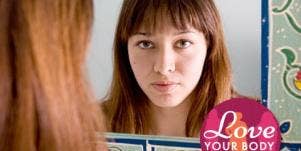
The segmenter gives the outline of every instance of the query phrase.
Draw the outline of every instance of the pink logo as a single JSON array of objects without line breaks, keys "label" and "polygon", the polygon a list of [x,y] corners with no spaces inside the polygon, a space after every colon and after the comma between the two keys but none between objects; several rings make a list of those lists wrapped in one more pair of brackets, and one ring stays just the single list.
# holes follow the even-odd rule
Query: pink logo
[{"label": "pink logo", "polygon": [[203,124],[203,126],[200,132],[200,138],[201,146],[202,150],[209,151],[276,151],[280,150],[280,131],[278,123],[276,119],[270,111],[259,103],[254,100],[242,98],[236,98],[224,102],[218,105],[210,111]]}]

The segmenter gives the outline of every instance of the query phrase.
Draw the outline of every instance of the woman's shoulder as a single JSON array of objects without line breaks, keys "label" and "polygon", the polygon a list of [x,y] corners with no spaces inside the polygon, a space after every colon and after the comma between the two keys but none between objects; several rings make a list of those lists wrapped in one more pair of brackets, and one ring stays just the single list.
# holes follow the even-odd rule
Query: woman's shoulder
[{"label": "woman's shoulder", "polygon": [[255,100],[258,102],[261,102],[260,98],[255,96],[247,96],[237,92],[238,91],[232,91],[231,98],[241,98]]},{"label": "woman's shoulder", "polygon": [[98,104],[104,113],[104,114],[108,114],[109,110],[110,106],[109,108],[110,104],[109,106],[110,102],[109,100],[102,99],[98,101],[100,103]]},{"label": "woman's shoulder", "polygon": [[105,118],[107,131],[111,131],[111,123],[113,114],[111,104],[110,106],[111,101],[109,100],[99,100],[99,104],[98,104],[101,109],[103,114]]}]

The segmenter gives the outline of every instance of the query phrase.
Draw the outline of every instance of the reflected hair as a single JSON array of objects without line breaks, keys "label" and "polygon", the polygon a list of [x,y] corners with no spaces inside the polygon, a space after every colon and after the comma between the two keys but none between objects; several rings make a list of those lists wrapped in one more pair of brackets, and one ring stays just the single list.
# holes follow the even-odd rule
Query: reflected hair
[{"label": "reflected hair", "polygon": [[90,92],[88,84],[84,77],[83,68],[87,46],[90,39],[90,34],[93,18],[93,7],[92,0],[39,0],[35,1],[23,0],[0,0],[0,72],[1,70],[0,82],[0,151],[30,151],[41,150],[45,151],[62,150],[68,150],[91,151],[106,147],[102,145],[103,137],[96,137],[96,131],[104,131],[102,115],[98,106],[95,106],[94,97]]},{"label": "reflected hair", "polygon": [[208,47],[202,74],[196,87],[191,94],[193,99],[186,122],[186,128],[185,132],[187,137],[194,137],[198,136],[201,125],[207,113],[218,103],[224,100],[231,98],[231,69],[224,38],[223,31],[219,14],[213,0],[124,0],[119,17],[115,33],[114,46],[114,54],[113,77],[110,90],[105,99],[108,100],[103,105],[104,110],[108,118],[107,126],[111,131],[116,132],[142,134],[149,134],[152,127],[152,123],[150,123],[150,115],[149,102],[147,97],[139,86],[136,80],[130,65],[127,46],[129,38],[142,27],[148,30],[160,30],[161,24],[166,18],[170,19],[173,26],[178,29],[185,29],[190,26],[204,33]]}]

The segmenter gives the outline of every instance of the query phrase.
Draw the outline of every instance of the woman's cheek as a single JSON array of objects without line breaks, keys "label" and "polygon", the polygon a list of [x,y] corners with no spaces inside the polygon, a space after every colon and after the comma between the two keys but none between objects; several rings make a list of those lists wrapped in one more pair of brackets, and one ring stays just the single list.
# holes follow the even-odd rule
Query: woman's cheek
[{"label": "woman's cheek", "polygon": [[183,73],[185,77],[192,80],[193,79],[197,79],[201,76],[204,64],[205,56],[205,54],[194,54],[188,57],[184,58],[182,58],[186,60],[184,61],[183,59],[181,62],[179,65],[179,70]]},{"label": "woman's cheek", "polygon": [[147,57],[146,55],[137,55],[135,56],[131,56],[133,57],[129,59],[131,59],[131,63],[132,69],[138,81],[139,78],[140,79],[146,78],[146,77],[152,68],[151,61],[151,57]]}]

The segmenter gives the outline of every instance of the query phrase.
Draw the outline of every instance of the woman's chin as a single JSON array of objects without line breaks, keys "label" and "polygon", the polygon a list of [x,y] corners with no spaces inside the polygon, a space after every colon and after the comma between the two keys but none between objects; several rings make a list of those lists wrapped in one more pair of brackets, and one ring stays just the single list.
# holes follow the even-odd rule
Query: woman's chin
[{"label": "woman's chin", "polygon": [[182,103],[183,102],[179,99],[177,99],[173,97],[168,96],[170,97],[164,97],[158,98],[154,101],[151,101],[152,103],[158,107],[165,108],[170,108],[175,107]]}]

